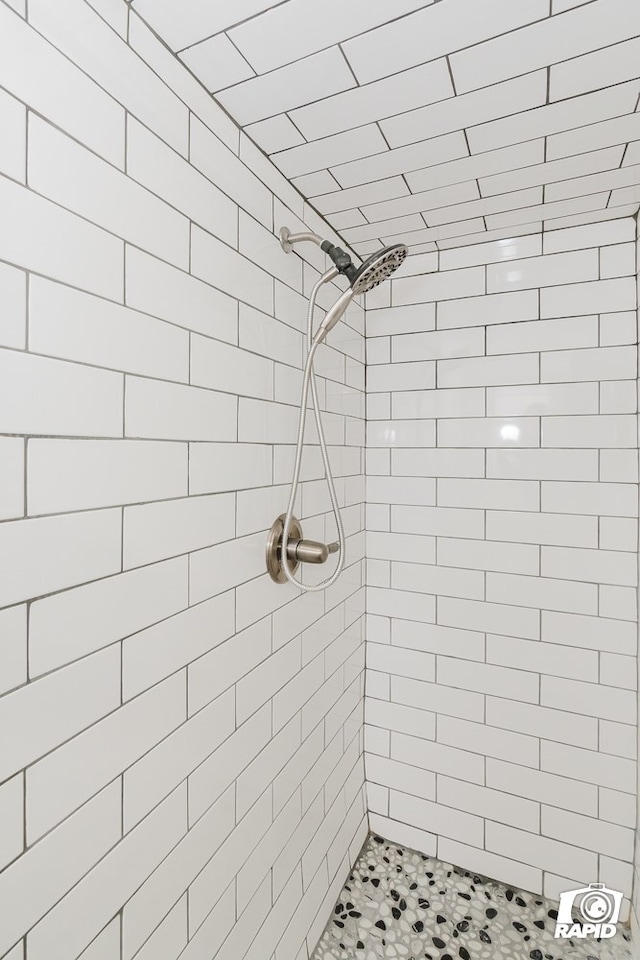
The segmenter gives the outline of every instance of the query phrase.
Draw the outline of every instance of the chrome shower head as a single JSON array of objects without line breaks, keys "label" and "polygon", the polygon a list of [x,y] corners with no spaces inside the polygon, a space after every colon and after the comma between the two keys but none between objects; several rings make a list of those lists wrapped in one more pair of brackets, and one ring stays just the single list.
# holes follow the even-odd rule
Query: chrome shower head
[{"label": "chrome shower head", "polygon": [[370,291],[386,279],[398,269],[408,254],[408,248],[403,244],[398,244],[381,249],[373,254],[358,268],[350,279],[353,294],[357,296]]}]

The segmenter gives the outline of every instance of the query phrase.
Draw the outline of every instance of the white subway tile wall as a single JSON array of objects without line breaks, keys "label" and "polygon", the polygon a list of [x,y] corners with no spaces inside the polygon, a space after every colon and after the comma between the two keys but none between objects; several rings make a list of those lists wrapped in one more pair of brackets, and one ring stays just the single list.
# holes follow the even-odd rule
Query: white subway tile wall
[{"label": "white subway tile wall", "polygon": [[[356,304],[319,360],[320,388],[348,536],[347,570],[333,591],[303,596],[269,581],[264,566],[265,533],[286,504],[300,384],[307,291],[326,261],[316,248],[286,257],[275,234],[284,223],[335,235],[267,159],[256,151],[197,82],[124,1],[65,0],[59,7],[0,3],[0,191],[3,199],[0,232],[0,572],[0,957],[45,960],[238,960],[246,956],[306,960],[366,835],[362,715],[364,680],[364,310]],[[314,434],[304,460],[301,509],[307,536],[336,537]]]},{"label": "white subway tile wall", "polygon": [[365,754],[371,824],[392,838],[415,836],[442,858],[539,892],[556,890],[558,876],[583,884],[599,880],[624,890],[628,917],[634,845],[636,776],[637,530],[637,372],[635,220],[628,218],[433,253],[428,272],[391,280],[391,308],[372,297],[367,305],[367,396],[369,457],[367,461],[368,590]]},{"label": "white subway tile wall", "polygon": [[[633,888],[634,894],[632,916],[632,934],[640,940],[640,737],[636,727],[636,746],[633,756],[636,760],[637,768],[635,818],[632,806],[625,794],[613,795],[606,800],[621,814],[616,822],[630,826],[636,825],[636,835],[633,880]],[[637,319],[640,328],[640,225],[637,221],[636,238],[636,276],[638,303]],[[640,696],[640,656],[638,656],[637,669],[634,674],[632,669],[626,678],[633,683],[635,677],[639,698]],[[637,530],[636,535],[630,534],[629,547],[636,550],[638,546]],[[640,717],[640,698],[637,706],[638,712],[636,716]],[[636,455],[631,466],[637,468]],[[626,819],[623,817],[626,810]],[[628,651],[615,651],[623,653]],[[633,649],[627,652],[633,653]]]}]

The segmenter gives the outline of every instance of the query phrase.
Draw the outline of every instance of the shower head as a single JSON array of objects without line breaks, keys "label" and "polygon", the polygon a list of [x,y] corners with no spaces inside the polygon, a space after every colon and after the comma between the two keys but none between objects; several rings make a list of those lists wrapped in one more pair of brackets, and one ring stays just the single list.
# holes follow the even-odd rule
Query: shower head
[{"label": "shower head", "polygon": [[353,276],[349,277],[354,296],[363,294],[371,290],[382,282],[398,269],[408,254],[407,247],[403,244],[397,244],[382,249],[373,254],[357,268]]},{"label": "shower head", "polygon": [[327,313],[314,338],[315,343],[320,343],[329,331],[343,315],[352,299],[369,291],[376,287],[398,269],[408,254],[408,250],[405,244],[397,244],[383,248],[370,256],[358,268],[354,265],[349,254],[329,241],[312,232],[305,232],[294,234],[286,227],[282,227],[279,232],[281,246],[286,253],[290,253],[295,243],[302,241],[311,241],[317,244],[332,260],[334,267],[322,277],[321,282],[327,282],[335,278],[338,273],[347,277],[351,287],[344,292]]},{"label": "shower head", "polygon": [[350,283],[350,288],[344,292],[327,313],[315,336],[317,343],[321,342],[344,314],[354,297],[370,291],[390,276],[402,263],[408,254],[408,249],[403,243],[383,248],[372,255],[357,268],[353,265],[349,256],[326,240],[322,245],[322,249],[331,257],[339,272],[345,275]]}]

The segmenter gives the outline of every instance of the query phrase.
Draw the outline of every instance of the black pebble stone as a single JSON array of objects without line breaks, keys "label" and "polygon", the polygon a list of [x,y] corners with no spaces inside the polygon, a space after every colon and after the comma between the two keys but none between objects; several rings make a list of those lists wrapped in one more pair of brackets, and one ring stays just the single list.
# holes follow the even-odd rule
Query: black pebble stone
[{"label": "black pebble stone", "polygon": [[517,931],[521,933],[525,933],[527,929],[525,925],[519,922],[515,921],[514,921],[512,925]]},{"label": "black pebble stone", "polygon": [[480,930],[479,932],[479,936],[480,940],[486,943],[490,943],[492,942],[490,937],[484,930]]},{"label": "black pebble stone", "polygon": [[538,949],[534,949],[534,950],[530,952],[530,956],[531,960],[543,960],[543,956],[542,952]]},{"label": "black pebble stone", "polygon": [[391,909],[392,915],[394,919],[399,920],[401,918],[402,914],[400,910],[396,907],[392,907]]},{"label": "black pebble stone", "polygon": [[418,920],[412,926],[413,930],[417,933],[418,933],[422,932],[424,928],[424,924],[422,921]]},{"label": "black pebble stone", "polygon": [[466,932],[469,928],[469,924],[467,920],[459,921],[456,925],[457,929],[462,932]]},{"label": "black pebble stone", "polygon": [[486,915],[488,919],[493,919],[497,914],[497,910],[494,908],[488,908],[485,912]]},{"label": "black pebble stone", "polygon": [[387,928],[385,922],[381,920],[380,920],[375,923],[375,926],[384,931],[386,931]]},{"label": "black pebble stone", "polygon": [[445,947],[446,946],[445,941],[438,937],[432,937],[432,941],[436,947],[437,947],[441,949]]},{"label": "black pebble stone", "polygon": [[465,947],[461,946],[459,949],[459,955],[462,959],[463,960],[470,960],[470,955],[468,951]]},{"label": "black pebble stone", "polygon": [[440,914],[438,914],[436,919],[438,924],[442,924],[447,922],[447,918]]}]

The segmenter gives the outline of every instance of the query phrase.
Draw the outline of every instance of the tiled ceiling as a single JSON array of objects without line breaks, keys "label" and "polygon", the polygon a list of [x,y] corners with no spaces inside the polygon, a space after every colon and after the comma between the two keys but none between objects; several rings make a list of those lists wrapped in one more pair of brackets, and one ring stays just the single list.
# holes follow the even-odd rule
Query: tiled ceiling
[{"label": "tiled ceiling", "polygon": [[635,214],[640,202],[640,0],[238,0],[133,0],[133,5],[249,135],[358,253],[364,255],[381,245],[404,239],[417,252]]}]

